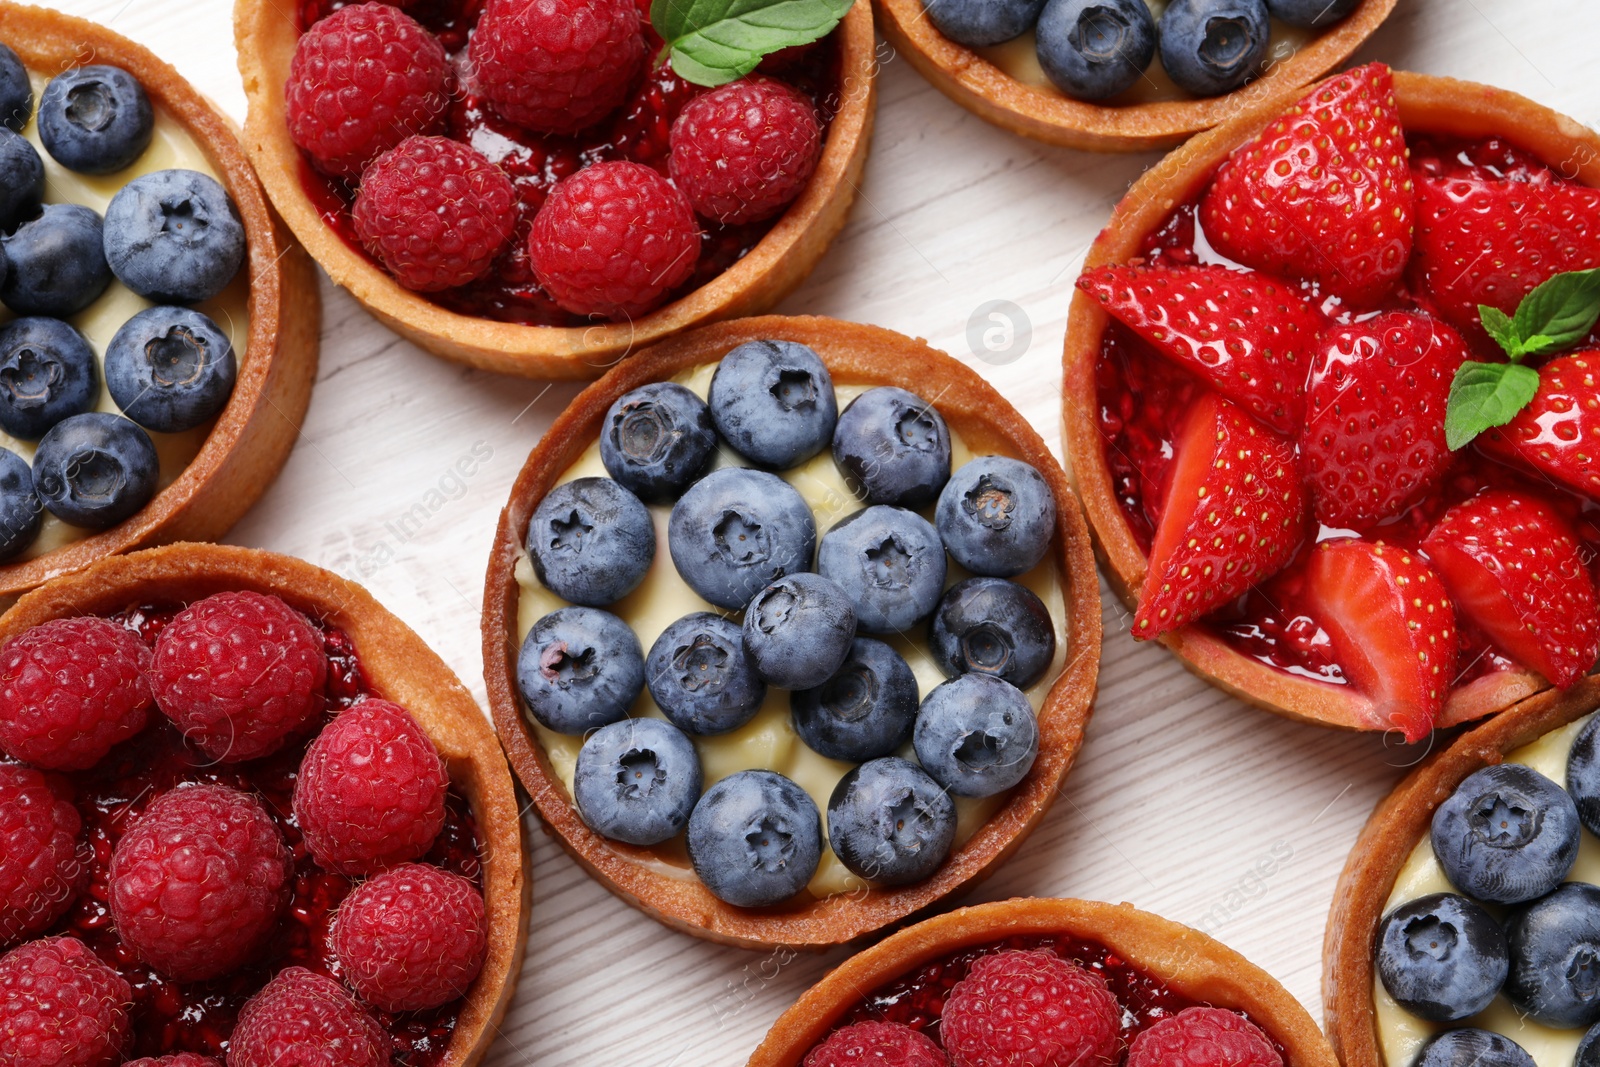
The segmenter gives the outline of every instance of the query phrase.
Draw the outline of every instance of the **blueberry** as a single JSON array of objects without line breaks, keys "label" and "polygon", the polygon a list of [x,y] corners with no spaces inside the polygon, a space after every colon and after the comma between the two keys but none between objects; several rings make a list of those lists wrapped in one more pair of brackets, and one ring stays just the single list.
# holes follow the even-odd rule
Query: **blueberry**
[{"label": "blueberry", "polygon": [[836,673],[848,655],[856,632],[856,616],[848,594],[835,583],[815,573],[801,572],[783,577],[756,594],[746,611],[743,628],[744,643],[761,677],[770,684],[790,691],[821,686]]},{"label": "blueberry", "polygon": [[1533,1058],[1514,1041],[1495,1032],[1479,1029],[1465,1028],[1441,1033],[1428,1040],[1410,1067],[1537,1067]]},{"label": "blueberry", "polygon": [[1600,1067],[1600,1023],[1597,1023],[1588,1030],[1578,1046],[1573,1063],[1573,1067]]},{"label": "blueberry", "polygon": [[34,489],[31,469],[26,461],[10,450],[0,448],[0,560],[13,559],[33,542],[41,528],[43,507]]},{"label": "blueberry", "polygon": [[930,628],[930,649],[937,664],[949,677],[970,672],[997,676],[1020,688],[1027,688],[1044,676],[1055,654],[1055,632],[1048,612],[1041,600],[1025,586],[999,578],[976,577],[960,582],[948,590],[935,611]]},{"label": "blueberry", "polygon": [[93,412],[71,416],[56,424],[40,441],[33,463],[35,488],[47,509],[71,525],[97,530],[112,527],[137,513],[156,493],[159,475],[159,459],[149,435],[135,423],[117,414]]},{"label": "blueberry", "polygon": [[6,128],[0,126],[0,231],[9,232],[22,222],[37,215],[41,208],[44,186],[44,170],[42,160],[31,142]]},{"label": "blueberry", "polygon": [[1600,715],[1595,715],[1584,727],[1575,739],[1570,752],[1566,775],[1566,790],[1575,802],[1581,822],[1593,833],[1600,834]]},{"label": "blueberry", "polygon": [[765,770],[744,770],[723,779],[708,789],[695,807],[688,824],[687,848],[690,861],[701,882],[719,899],[742,908],[768,906],[786,901],[806,886],[814,874],[821,855],[820,813],[811,797],[787,777]]},{"label": "blueberry", "polygon": [[150,430],[175,434],[199,426],[220,412],[232,395],[236,374],[236,361],[229,337],[207,316],[186,307],[153,307],[138,313],[119,329],[105,351],[105,373],[108,390],[125,415]]},{"label": "blueberry", "polygon": [[955,472],[940,495],[935,515],[939,534],[952,557],[973,574],[1009,578],[1029,571],[1044,558],[1054,534],[1056,512],[1054,496],[1042,475],[1029,464],[1003,456],[986,456],[970,461]]},{"label": "blueberry", "polygon": [[132,291],[157,303],[192,304],[219,294],[237,274],[246,254],[244,228],[226,189],[212,177],[192,170],[170,169],[148,173],[127,183],[110,202],[105,215],[105,255],[114,274]]},{"label": "blueberry", "polygon": [[1030,770],[1038,753],[1038,726],[1033,708],[1021,690],[1000,679],[985,675],[965,675],[937,686],[921,704],[913,734],[914,749],[924,768],[945,788],[959,796],[989,796],[1014,787]]},{"label": "blueberry", "polygon": [[833,456],[852,491],[872,504],[888,504],[919,510],[934,502],[950,475],[951,447],[947,425],[936,410],[915,394],[893,387],[878,387],[862,393],[841,413],[833,440]]},{"label": "blueberry", "polygon": [[932,525],[916,513],[880,504],[854,513],[835,525],[822,539],[818,554],[818,572],[838,584],[852,599],[860,629],[869,633],[897,633],[906,631],[933,612],[943,592],[947,559],[939,536]]},{"label": "blueberry", "polygon": [[666,503],[678,497],[706,468],[716,452],[717,438],[707,404],[687,388],[674,383],[650,383],[621,397],[609,408],[600,438],[600,454],[608,474],[648,503]]},{"label": "blueberry", "polygon": [[1157,45],[1155,20],[1144,0],[1049,0],[1037,24],[1037,53],[1040,64],[1051,81],[1066,94],[1080,99],[1098,102],[1113,97],[1137,83],[1154,58]]},{"label": "blueberry", "polygon": [[733,449],[758,466],[782,470],[806,461],[828,446],[839,414],[831,376],[816,351],[802,344],[783,340],[751,341],[730,351],[719,364],[709,387],[708,403],[716,429]]},{"label": "blueberry", "polygon": [[599,729],[583,743],[576,762],[573,793],[580,816],[591,829],[605,837],[638,846],[657,845],[681,833],[702,794],[703,771],[693,742],[675,726],[654,718],[624,719]]},{"label": "blueberry", "polygon": [[1295,27],[1319,29],[1330,25],[1344,18],[1358,6],[1361,0],[1266,0],[1270,15],[1287,24]]},{"label": "blueberry", "polygon": [[0,124],[13,132],[21,133],[30,119],[33,108],[33,97],[31,81],[25,67],[15,52],[7,45],[0,43]]},{"label": "blueberry", "polygon": [[1446,875],[1456,887],[1478,900],[1513,905],[1539,898],[1558,886],[1574,866],[1579,845],[1580,824],[1575,804],[1559,785],[1525,765],[1508,763],[1484,768],[1469,776],[1433,814],[1430,842]]},{"label": "blueberry", "polygon": [[666,717],[683,730],[694,735],[714,735],[729,732],[749,722],[765,700],[767,689],[744,645],[742,628],[734,621],[709,612],[697,612],[675,621],[653,643],[646,662],[646,676],[651,695]]},{"label": "blueberry", "polygon": [[929,19],[942,34],[959,44],[969,47],[982,47],[1002,43],[1020,36],[1037,22],[1045,0],[924,0],[924,6]]},{"label": "blueberry", "polygon": [[134,77],[119,68],[106,65],[93,65],[67,70],[50,81],[40,99],[38,111],[38,134],[48,153],[65,168],[85,174],[103,175],[119,171],[135,162],[151,142],[154,124],[153,110],[144,89]]},{"label": "blueberry", "polygon": [[0,427],[14,437],[35,441],[64,418],[92,410],[99,394],[99,367],[88,341],[68,323],[53,318],[25,317],[0,326]]},{"label": "blueberry", "polygon": [[1505,991],[1516,1009],[1542,1023],[1557,1028],[1587,1027],[1600,1020],[1600,887],[1576,882],[1561,885],[1545,897],[1512,912],[1505,923],[1510,962]]},{"label": "blueberry", "polygon": [[800,493],[776,475],[744,468],[724,468],[712,472],[693,485],[673,507],[669,524],[669,549],[680,576],[708,603],[730,610],[742,610],[761,589],[782,576],[809,570],[816,545],[816,526],[812,513]]},{"label": "blueberry", "polygon": [[1270,40],[1270,25],[1266,0],[1172,0],[1162,15],[1159,28],[1159,48],[1162,62],[1172,81],[1196,96],[1215,96],[1237,89],[1256,74]]},{"label": "blueberry", "polygon": [[790,705],[795,732],[814,752],[831,759],[857,763],[889,755],[910,739],[918,708],[919,694],[916,678],[904,659],[890,646],[873,638],[856,637],[841,668],[819,687],[796,691],[791,696]]},{"label": "blueberry", "polygon": [[66,319],[84,310],[103,294],[113,278],[104,256],[102,218],[90,208],[77,204],[46,204],[39,216],[20,225],[14,232],[0,239],[10,262],[10,274],[0,291],[0,301],[19,315],[40,315]]},{"label": "blueberry", "polygon": [[924,770],[908,760],[892,756],[869,761],[847,773],[837,785],[828,802],[828,830],[830,845],[843,864],[854,874],[880,885],[903,885],[920,881],[931,875],[947,857],[956,833],[955,801]]},{"label": "blueberry", "polygon": [[1433,1022],[1454,1022],[1474,1015],[1488,1007],[1505,981],[1509,965],[1506,940],[1498,923],[1477,903],[1456,894],[1436,893],[1408,902],[1386,915],[1380,928],[1377,967],[1382,982],[1394,1000],[1412,1014]]},{"label": "blueberry", "polygon": [[647,506],[613,479],[588,477],[558,485],[547,494],[528,523],[527,547],[540,582],[557,595],[573,603],[593,607],[609,606],[639,586],[652,564],[656,547],[655,527]]},{"label": "blueberry", "polygon": [[638,638],[627,624],[608,612],[586,607],[566,607],[540,617],[525,638],[518,657],[517,674],[518,691],[535,719],[547,728],[565,734],[578,735],[625,718],[645,683],[644,655]]}]

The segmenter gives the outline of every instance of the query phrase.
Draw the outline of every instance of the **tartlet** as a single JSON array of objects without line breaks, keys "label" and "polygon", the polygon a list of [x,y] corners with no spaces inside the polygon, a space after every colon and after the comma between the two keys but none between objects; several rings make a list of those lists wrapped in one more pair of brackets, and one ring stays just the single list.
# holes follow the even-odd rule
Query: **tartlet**
[{"label": "tartlet", "polygon": [[1271,67],[1266,75],[1233,92],[1215,97],[1116,105],[1076,100],[1052,88],[1037,88],[1012,76],[977,52],[945,37],[924,14],[924,0],[875,0],[882,35],[943,94],[985,120],[1013,132],[1048,143],[1092,151],[1136,151],[1177,146],[1193,134],[1219,125],[1273,101],[1287,102],[1300,89],[1342,63],[1375,31],[1394,8],[1396,0],[1364,0],[1352,13]]},{"label": "tartlet", "polygon": [[[975,373],[923,343],[886,330],[817,317],[763,317],[714,325],[667,341],[619,365],[577,398],[546,433],[519,474],[497,529],[486,578],[483,626],[485,677],[496,724],[511,762],[550,831],[588,871],[622,899],[670,926],[715,941],[754,949],[779,945],[820,949],[852,941],[922,910],[986,875],[1012,852],[1048,809],[1082,742],[1096,684],[1101,626],[1097,584],[1085,529],[1063,474],[1036,433],[1004,399]],[[1039,709],[1039,756],[1001,808],[927,880],[899,888],[864,888],[762,909],[742,909],[719,901],[696,878],[666,875],[652,852],[607,841],[586,827],[523,713],[516,687],[520,585],[515,575],[530,515],[563,472],[596,440],[607,411],[616,399],[642,385],[711,363],[745,341],[780,338],[809,345],[821,356],[836,384],[895,385],[933,398],[946,423],[975,450],[1007,451],[1032,464],[1044,477],[1057,503],[1057,524],[1050,554],[1059,572],[1069,636],[1056,658],[1064,664]]]},{"label": "tartlet", "polygon": [[159,112],[176,120],[204,151],[235,203],[246,232],[249,330],[247,345],[237,347],[238,375],[232,395],[198,453],[182,474],[129,520],[29,560],[0,564],[0,597],[14,596],[58,575],[79,571],[114,553],[168,542],[220,538],[255,502],[276,477],[298,437],[316,373],[320,325],[320,301],[312,262],[288,235],[267,200],[230,120],[168,65],[146,49],[94,23],[54,11],[0,1],[0,36],[31,70],[53,72],[93,62],[120,66],[139,80]]},{"label": "tartlet", "polygon": [[1244,1012],[1284,1050],[1286,1067],[1335,1067],[1337,1062],[1323,1035],[1301,1005],[1271,976],[1207,935],[1128,905],[1066,899],[1018,898],[959,909],[910,926],[848,960],[816,984],[779,1018],[749,1060],[749,1067],[799,1067],[808,1052],[843,1020],[849,1011],[883,987],[929,963],[966,949],[1014,939],[1058,935],[1105,947],[1121,961],[1151,976],[1189,1001]]},{"label": "tartlet", "polygon": [[[1510,91],[1448,78],[1395,71],[1393,77],[1396,100],[1406,132],[1466,139],[1500,137],[1550,165],[1561,177],[1589,186],[1600,186],[1600,135],[1568,118]],[[1097,421],[1096,367],[1110,318],[1098,303],[1079,290],[1073,296],[1064,351],[1064,428],[1074,484],[1084,507],[1102,566],[1112,590],[1129,606],[1135,605],[1149,562],[1118,504]],[[1191,140],[1144,174],[1121,201],[1086,257],[1085,269],[1126,263],[1140,255],[1141,244],[1180,206],[1194,201],[1234,149],[1256,137],[1284,108],[1279,99]],[[1255,706],[1302,721],[1351,729],[1379,729],[1367,710],[1369,702],[1349,685],[1334,685],[1293,674],[1245,654],[1202,625],[1188,625],[1159,638],[1193,672]],[[1435,725],[1452,726],[1499,711],[1547,687],[1544,679],[1528,670],[1497,670],[1453,690]]]},{"label": "tartlet", "polygon": [[470,803],[478,828],[489,946],[482,970],[464,1000],[440,1066],[467,1067],[480,1061],[498,1034],[498,1025],[511,1001],[525,948],[531,885],[514,786],[493,731],[475,701],[446,664],[417,635],[357,584],[294,558],[258,550],[199,543],[180,543],[106,559],[82,572],[56,579],[22,597],[0,620],[0,645],[44,621],[86,615],[107,615],[138,605],[184,604],[219,592],[246,590],[275,595],[306,615],[343,631],[353,643],[370,690],[404,706],[431,739],[446,762],[452,783]]},{"label": "tartlet", "polygon": [[292,230],[321,266],[387,326],[438,356],[501,373],[545,379],[595,379],[613,363],[644,346],[702,323],[767,311],[803,280],[841,228],[857,193],[868,150],[875,107],[875,38],[870,5],[864,0],[855,4],[837,29],[840,50],[839,99],[813,179],[755,247],[711,282],[635,321],[566,327],[517,325],[455,313],[405,289],[326,224],[301,182],[301,156],[288,134],[284,88],[299,32],[292,17],[267,0],[237,0],[234,19],[240,66],[249,107],[244,143],[270,196]]}]

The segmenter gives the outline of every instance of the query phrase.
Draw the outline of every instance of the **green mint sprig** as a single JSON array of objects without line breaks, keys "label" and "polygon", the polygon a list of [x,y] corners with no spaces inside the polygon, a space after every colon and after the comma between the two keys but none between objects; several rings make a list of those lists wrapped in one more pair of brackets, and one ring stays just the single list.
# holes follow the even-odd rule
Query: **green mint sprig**
[{"label": "green mint sprig", "polygon": [[713,87],[729,83],[754,71],[764,57],[782,49],[812,43],[834,30],[856,0],[652,0],[650,21],[665,43],[674,70],[680,77],[697,84]]},{"label": "green mint sprig", "polygon": [[1521,362],[1525,357],[1546,355],[1575,345],[1587,337],[1600,319],[1600,269],[1560,273],[1531,291],[1510,317],[1496,308],[1480,304],[1480,319],[1485,329],[1507,354],[1508,363],[1463,362],[1455,374],[1448,402],[1445,423],[1447,446],[1453,450],[1461,449],[1483,431],[1506,424],[1534,398],[1539,385],[1539,373]]}]

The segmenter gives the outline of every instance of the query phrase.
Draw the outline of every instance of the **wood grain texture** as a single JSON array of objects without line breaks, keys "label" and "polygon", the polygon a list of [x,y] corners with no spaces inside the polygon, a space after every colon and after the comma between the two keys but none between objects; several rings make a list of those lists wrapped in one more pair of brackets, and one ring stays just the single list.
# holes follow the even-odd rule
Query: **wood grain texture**
[{"label": "wood grain texture", "polygon": [[[1128,902],[1211,933],[1281,980],[1319,1019],[1320,945],[1337,875],[1368,813],[1420,754],[1386,750],[1379,739],[1334,733],[1253,711],[1187,674],[1166,650],[1132,642],[1122,608],[1107,594],[1099,705],[1081,758],[1049,816],[1013,859],[969,900],[1039,893]],[[980,369],[1056,448],[1059,442],[1059,359],[1072,278],[1113,204],[1156,155],[1098,156],[1038,145],[990,126],[938,94],[900,59],[884,54],[875,146],[851,220],[815,273],[779,310],[851,318],[922,337]],[[578,388],[507,379],[446,364],[403,342],[326,283],[322,368],[302,439],[280,478],[230,539],[297,555],[358,580],[420,633],[482,700],[477,607],[497,514],[529,449]],[[737,1067],[784,1009],[842,956],[757,955],[670,933],[596,886],[554,843],[535,831],[533,939],[493,1067],[562,1067],[616,1062],[645,1067]],[[1595,126],[1600,108],[1587,67],[1600,44],[1600,23],[1587,0],[1406,0],[1355,58],[1496,83]],[[53,0],[59,7],[100,20],[154,48],[237,118],[244,117],[227,0]],[[1032,320],[1032,342],[1020,360],[999,366],[975,358],[965,336],[972,310],[989,299],[1013,300]]]}]

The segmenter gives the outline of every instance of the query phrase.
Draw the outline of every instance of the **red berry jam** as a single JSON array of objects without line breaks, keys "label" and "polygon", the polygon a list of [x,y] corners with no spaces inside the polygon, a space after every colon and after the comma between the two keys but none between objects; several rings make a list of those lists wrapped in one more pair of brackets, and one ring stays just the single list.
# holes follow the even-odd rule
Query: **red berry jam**
[{"label": "red berry jam", "polygon": [[[78,936],[131,984],[134,1000],[132,1012],[135,1039],[128,1057],[159,1056],[183,1050],[223,1058],[240,1007],[285,966],[300,965],[337,979],[340,971],[328,935],[333,914],[352,887],[350,879],[321,870],[309,856],[296,825],[290,799],[310,735],[272,755],[240,764],[214,765],[185,743],[179,731],[159,713],[152,713],[150,726],[137,737],[115,748],[93,769],[68,775],[84,822],[91,867],[85,888],[51,933]],[[115,934],[109,907],[109,866],[113,848],[129,824],[157,795],[188,781],[219,784],[257,794],[280,829],[297,863],[292,897],[265,957],[250,967],[207,983],[171,983],[138,962]],[[458,1001],[434,1010],[394,1015],[372,1012],[395,1040],[393,1062],[399,1067],[429,1067],[442,1061],[462,1004]],[[469,803],[453,787],[448,795],[445,827],[425,860],[482,885],[479,839]],[[325,722],[372,692],[348,635],[312,620],[322,632],[330,666],[325,692]],[[113,617],[151,644],[180,608],[175,606],[134,606]]]},{"label": "red berry jam", "polygon": [[[839,1020],[838,1027],[867,1021],[897,1023],[912,1027],[939,1042],[939,1022],[950,993],[978,959],[1000,951],[1044,949],[1102,976],[1123,1010],[1121,1034],[1125,1047],[1136,1035],[1160,1021],[1201,1003],[1172,990],[1161,980],[1097,943],[1063,935],[1014,937],[952,953],[870,993]],[[1282,1047],[1268,1035],[1282,1054]]]},{"label": "red berry jam", "polygon": [[[446,134],[470,145],[509,174],[520,198],[518,232],[487,276],[469,285],[437,293],[417,294],[448,310],[469,316],[516,324],[565,327],[590,325],[591,319],[562,310],[540,289],[528,260],[527,239],[533,218],[556,183],[590,163],[622,160],[643,163],[666,173],[670,127],[685,104],[706,89],[679,78],[668,64],[649,63],[624,105],[605,121],[578,136],[550,136],[529,131],[497,117],[480,96],[458,90],[451,103]],[[813,99],[825,134],[840,105],[841,56],[836,33],[814,45],[775,53],[762,64],[761,72],[789,83]],[[700,219],[704,234],[699,261],[688,279],[665,299],[671,302],[709,283],[750,252],[783,215],[737,226]],[[469,34],[480,13],[483,0],[418,0],[405,10],[439,38],[459,70],[464,60]],[[349,246],[374,263],[356,234],[350,212],[356,189],[317,172],[302,155],[299,172],[302,187],[323,219]],[[300,31],[347,4],[345,0],[300,0],[298,12]],[[647,54],[658,55],[663,44],[649,24],[644,2]]]}]

